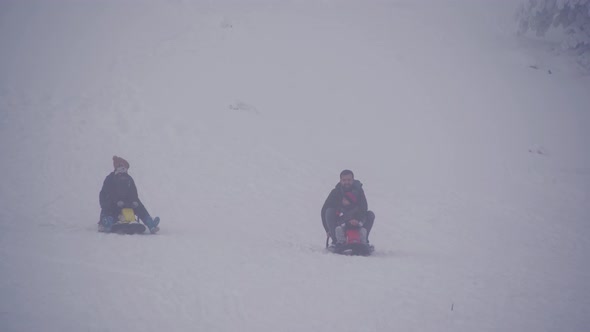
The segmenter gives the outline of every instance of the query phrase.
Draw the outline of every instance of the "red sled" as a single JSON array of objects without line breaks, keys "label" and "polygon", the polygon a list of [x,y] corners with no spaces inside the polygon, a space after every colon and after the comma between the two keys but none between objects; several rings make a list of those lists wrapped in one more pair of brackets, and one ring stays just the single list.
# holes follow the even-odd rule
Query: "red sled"
[{"label": "red sled", "polygon": [[332,246],[328,246],[329,238],[327,238],[326,243],[326,248],[330,251],[338,254],[359,256],[367,256],[371,254],[374,250],[374,246],[367,244],[361,242],[361,237],[360,228],[351,228],[346,230],[346,241],[344,244]]}]

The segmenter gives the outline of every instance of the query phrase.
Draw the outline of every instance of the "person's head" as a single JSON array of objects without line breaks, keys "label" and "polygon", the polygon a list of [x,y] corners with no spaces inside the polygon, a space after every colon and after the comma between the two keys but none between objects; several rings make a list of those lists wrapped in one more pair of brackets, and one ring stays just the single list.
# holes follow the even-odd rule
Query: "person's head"
[{"label": "person's head", "polygon": [[117,156],[113,156],[113,164],[115,171],[116,174],[122,173],[126,173],[129,168],[130,165],[129,164],[126,160],[122,158]]},{"label": "person's head", "polygon": [[354,181],[354,175],[352,171],[350,170],[343,170],[340,174],[340,183],[342,187],[346,190],[350,189],[351,188]]}]

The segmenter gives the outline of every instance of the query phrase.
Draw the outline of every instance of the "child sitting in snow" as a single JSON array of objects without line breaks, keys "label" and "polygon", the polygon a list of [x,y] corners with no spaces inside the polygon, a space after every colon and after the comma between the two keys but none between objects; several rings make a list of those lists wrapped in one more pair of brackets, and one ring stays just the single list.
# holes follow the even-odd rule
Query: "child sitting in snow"
[{"label": "child sitting in snow", "polygon": [[358,206],[358,200],[352,192],[345,192],[345,193],[342,199],[342,205],[340,210],[339,221],[340,225],[336,227],[336,235],[337,245],[343,245],[346,241],[345,230],[352,228],[360,228],[361,243],[366,244],[367,242],[367,230],[363,227],[362,218],[362,214]]}]

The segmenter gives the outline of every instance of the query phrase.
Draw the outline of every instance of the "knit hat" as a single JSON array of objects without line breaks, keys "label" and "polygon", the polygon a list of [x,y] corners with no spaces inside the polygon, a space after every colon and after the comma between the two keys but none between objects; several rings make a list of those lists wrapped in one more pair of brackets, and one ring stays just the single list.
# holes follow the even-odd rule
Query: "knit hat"
[{"label": "knit hat", "polygon": [[120,166],[122,166],[128,169],[130,166],[128,162],[124,159],[120,157],[116,156],[113,156],[113,165],[115,169]]},{"label": "knit hat", "polygon": [[358,200],[356,196],[351,192],[345,192],[344,194],[344,198],[346,198],[350,203],[354,204],[358,202]]}]

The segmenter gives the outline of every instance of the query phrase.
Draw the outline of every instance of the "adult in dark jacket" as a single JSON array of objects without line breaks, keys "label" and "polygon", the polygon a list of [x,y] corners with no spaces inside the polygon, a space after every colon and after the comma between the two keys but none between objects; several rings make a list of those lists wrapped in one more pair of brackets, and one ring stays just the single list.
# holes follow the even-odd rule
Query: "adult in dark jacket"
[{"label": "adult in dark jacket", "polygon": [[122,208],[127,207],[133,207],[135,213],[143,223],[147,226],[151,233],[158,232],[159,217],[152,219],[145,207],[139,199],[137,189],[133,179],[128,173],[129,163],[121,157],[114,156],[113,161],[114,171],[109,174],[104,181],[99,196],[99,200],[101,208],[101,213],[99,223],[103,231],[109,232],[113,224],[117,220]]},{"label": "adult in dark jacket", "polygon": [[368,210],[368,205],[366,197],[360,181],[354,179],[354,173],[349,170],[343,170],[340,174],[340,181],[330,193],[321,209],[321,213],[322,223],[327,235],[332,238],[332,243],[336,242],[336,237],[335,230],[339,223],[340,219],[339,217],[343,207],[342,202],[345,193],[350,192],[356,197],[358,209],[357,216],[362,219],[358,221],[363,223],[364,227],[367,231],[367,240],[375,219],[375,214]]}]

